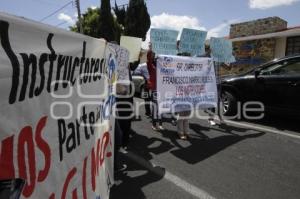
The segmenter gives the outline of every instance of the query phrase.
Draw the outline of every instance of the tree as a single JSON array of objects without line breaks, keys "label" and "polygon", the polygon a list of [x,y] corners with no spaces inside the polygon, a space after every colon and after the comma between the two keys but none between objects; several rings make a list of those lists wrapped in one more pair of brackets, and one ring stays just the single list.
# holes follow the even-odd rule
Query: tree
[{"label": "tree", "polygon": [[[83,14],[82,19],[83,30],[83,34],[91,36],[91,37],[100,38],[101,36],[99,23],[100,19],[100,8],[94,8],[96,9],[88,8],[87,12]],[[120,37],[122,29],[120,25],[118,24],[116,19],[114,17],[113,20],[113,27],[115,31],[113,40],[119,42]],[[70,27],[71,31],[78,32],[78,28],[77,28],[79,24],[78,20],[75,26]]]},{"label": "tree", "polygon": [[148,30],[149,30],[151,23],[150,17],[147,8],[146,4],[144,0],[130,0],[126,15],[125,22],[125,29],[124,31],[125,35],[130,36],[138,37],[143,39],[144,40],[146,39],[146,35]]},{"label": "tree", "polygon": [[[99,21],[99,17],[100,9],[98,8],[93,9],[89,8],[88,8],[87,12],[82,15],[82,22],[83,30],[83,34],[98,38],[99,38],[99,27],[98,25]],[[70,27],[71,30],[75,32],[79,32],[78,31],[79,22],[77,21],[76,25],[72,27]]]},{"label": "tree", "polygon": [[99,31],[100,37],[104,38],[108,41],[115,41],[117,40],[118,32],[116,29],[116,25],[114,24],[114,20],[111,10],[110,0],[101,0],[100,16],[99,21]]},{"label": "tree", "polygon": [[113,9],[117,17],[117,19],[118,23],[124,27],[125,27],[125,23],[126,13],[127,13],[126,9],[124,5],[123,6],[122,8],[118,8],[121,7],[117,5],[116,0],[115,3],[115,7]]}]

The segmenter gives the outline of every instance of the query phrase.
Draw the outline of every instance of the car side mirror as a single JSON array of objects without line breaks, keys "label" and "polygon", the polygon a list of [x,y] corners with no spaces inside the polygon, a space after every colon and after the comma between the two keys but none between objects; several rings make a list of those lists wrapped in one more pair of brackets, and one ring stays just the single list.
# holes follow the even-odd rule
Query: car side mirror
[{"label": "car side mirror", "polygon": [[259,74],[260,76],[261,70],[260,69],[256,69],[254,73],[256,79],[257,77],[258,79]]}]

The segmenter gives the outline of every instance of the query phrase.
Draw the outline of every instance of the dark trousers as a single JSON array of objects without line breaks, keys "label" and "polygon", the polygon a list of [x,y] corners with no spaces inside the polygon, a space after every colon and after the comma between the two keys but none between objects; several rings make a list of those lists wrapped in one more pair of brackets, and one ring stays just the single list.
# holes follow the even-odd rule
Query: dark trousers
[{"label": "dark trousers", "polygon": [[158,113],[158,108],[157,95],[157,91],[151,91],[152,108],[152,125],[155,126],[156,126],[156,125],[158,121],[159,125],[162,125],[162,121],[160,115]]},{"label": "dark trousers", "polygon": [[151,115],[151,96],[150,92],[148,88],[145,88],[144,93],[143,95],[142,93],[143,98],[145,102],[145,114],[147,115]]},{"label": "dark trousers", "polygon": [[[128,146],[130,134],[131,132],[131,127],[132,117],[129,116],[131,116],[133,112],[132,107],[133,109],[133,97],[129,97],[131,98],[117,98],[116,103],[117,101],[117,106],[116,106],[118,114],[118,122],[123,134],[122,137],[122,146],[124,147]],[[127,110],[122,110],[122,109],[126,109]],[[132,106],[128,105],[131,104]]]}]

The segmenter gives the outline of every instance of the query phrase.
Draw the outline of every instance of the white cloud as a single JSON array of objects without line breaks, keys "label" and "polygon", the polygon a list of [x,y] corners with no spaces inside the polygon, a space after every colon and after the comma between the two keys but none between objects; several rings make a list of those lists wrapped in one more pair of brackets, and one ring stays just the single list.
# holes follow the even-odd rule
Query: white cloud
[{"label": "white cloud", "polygon": [[255,9],[266,9],[279,6],[291,5],[292,4],[299,1],[300,0],[249,0],[249,4],[250,8]]},{"label": "white cloud", "polygon": [[71,25],[75,24],[75,20],[70,16],[64,13],[61,13],[58,15],[58,19],[64,21],[65,21]]},{"label": "white cloud", "polygon": [[[151,28],[157,28],[170,29],[180,31],[178,38],[179,36],[180,38],[181,30],[184,28],[190,28],[194,29],[205,30],[207,31],[207,28],[206,28],[200,24],[200,22],[196,17],[188,16],[171,15],[166,13],[162,13],[162,14],[151,17]],[[208,31],[208,38],[213,37],[217,37],[222,36],[221,34],[231,23],[235,23],[238,21],[236,20],[229,20],[209,30]],[[150,40],[150,29],[147,34],[146,41],[142,43],[142,48],[146,49],[148,48],[148,44]]]},{"label": "white cloud", "polygon": [[96,10],[97,6],[92,6],[94,5],[90,6],[90,8],[94,10],[95,8]]},{"label": "white cloud", "polygon": [[227,28],[231,25],[230,24],[236,23],[240,20],[234,19],[232,20],[226,21],[223,23],[213,28],[208,31],[208,38],[213,37],[218,37],[223,36],[225,35],[220,35],[221,33],[222,32]]},{"label": "white cloud", "polygon": [[187,28],[191,28],[196,29],[205,30],[205,28],[200,26],[200,22],[199,21],[196,17],[186,16],[171,15],[166,13],[161,13],[163,14],[151,17],[151,27],[156,28],[160,28],[171,29],[180,31],[183,27]]}]

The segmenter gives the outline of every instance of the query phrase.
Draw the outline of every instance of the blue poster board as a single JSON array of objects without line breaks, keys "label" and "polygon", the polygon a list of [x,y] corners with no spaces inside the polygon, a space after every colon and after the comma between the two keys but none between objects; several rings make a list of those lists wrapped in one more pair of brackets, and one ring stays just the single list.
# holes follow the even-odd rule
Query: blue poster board
[{"label": "blue poster board", "polygon": [[230,63],[235,62],[235,59],[233,55],[232,54],[232,42],[227,39],[223,38],[216,38],[212,37],[210,40],[211,55],[212,55],[214,61],[222,63]]},{"label": "blue poster board", "polygon": [[190,56],[204,55],[205,53],[205,40],[208,32],[204,31],[193,29],[184,28],[181,35],[180,39],[179,52],[183,53],[184,52],[190,53],[192,55]]},{"label": "blue poster board", "polygon": [[150,40],[152,44],[152,49],[156,54],[169,55],[176,55],[177,53],[177,39],[179,32],[174,30],[158,29],[151,29],[150,34]]}]

